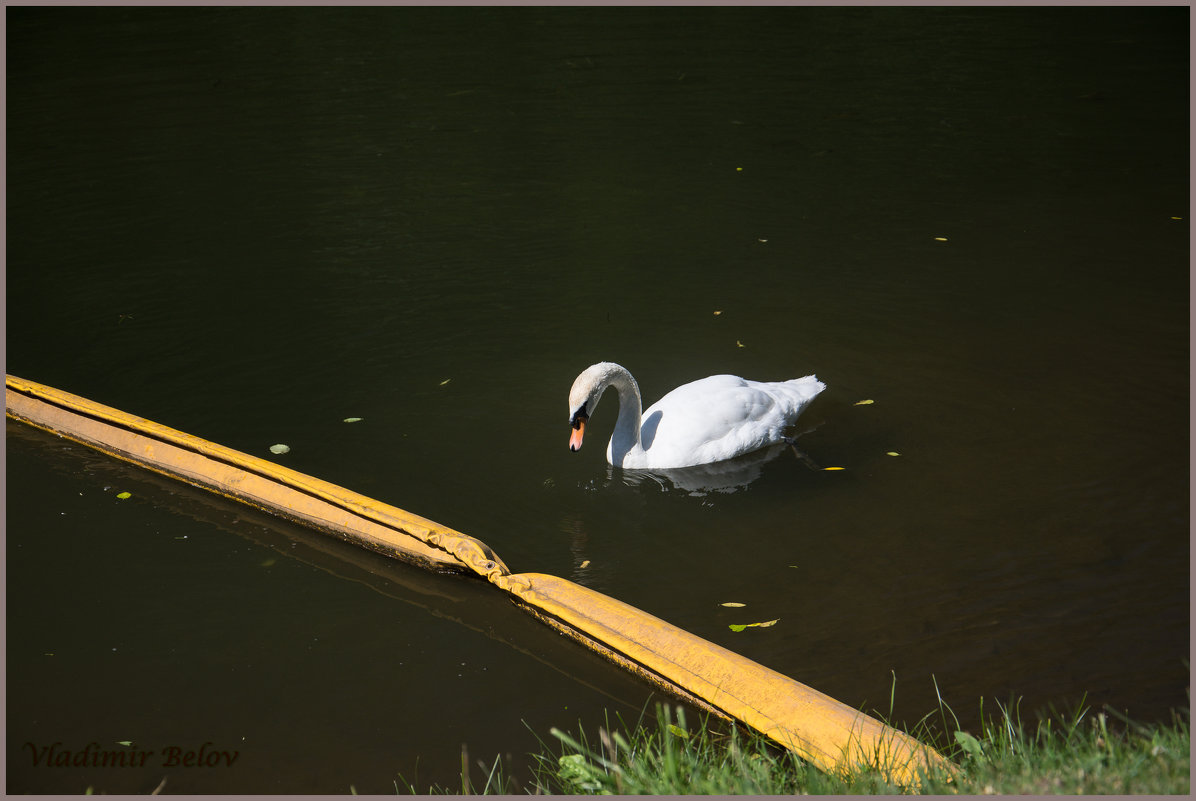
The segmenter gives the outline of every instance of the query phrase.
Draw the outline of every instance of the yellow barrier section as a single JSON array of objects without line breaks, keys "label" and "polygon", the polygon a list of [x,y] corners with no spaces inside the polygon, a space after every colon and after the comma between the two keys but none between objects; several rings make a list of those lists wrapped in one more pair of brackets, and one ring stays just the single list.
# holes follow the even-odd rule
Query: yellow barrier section
[{"label": "yellow barrier section", "polygon": [[276,464],[231,449],[62,391],[8,375],[6,379],[6,409],[8,416],[67,437],[118,458],[305,524],[391,556],[435,569],[459,572],[469,570],[484,576],[493,571],[510,572],[484,543],[418,516]]},{"label": "yellow barrier section", "polygon": [[532,573],[513,574],[483,542],[416,515],[293,470],[41,384],[6,375],[6,409],[8,416],[151,470],[256,507],[370,549],[431,570],[476,574],[505,592],[536,617],[646,679],[706,709],[749,725],[824,771],[847,771],[861,767],[877,767],[903,786],[917,786],[921,771],[952,771],[951,764],[931,748],[865,714],[796,681],[621,602],[559,577]]}]

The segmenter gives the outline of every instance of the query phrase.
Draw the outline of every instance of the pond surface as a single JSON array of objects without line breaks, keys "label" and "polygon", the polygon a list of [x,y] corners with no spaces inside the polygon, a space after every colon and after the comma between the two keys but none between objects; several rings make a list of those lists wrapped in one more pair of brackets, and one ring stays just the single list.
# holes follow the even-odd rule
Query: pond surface
[{"label": "pond surface", "polygon": [[[7,370],[334,482],[482,538],[516,571],[555,573],[627,602],[856,706],[880,712],[910,724],[937,707],[935,688],[973,730],[981,706],[1020,698],[1023,714],[1085,701],[1152,722],[1189,703],[1188,9],[1184,8],[12,9],[8,19]],[[550,727],[596,731],[608,710],[632,722],[662,696],[524,614],[484,583],[433,575],[371,555],[12,423],[7,429],[8,791],[21,792],[172,792],[392,792],[406,783],[460,787],[460,761],[502,763],[521,782]],[[650,403],[678,384],[718,372],[771,381],[814,373],[829,386],[801,418],[799,446],[824,472],[784,451],[738,492],[700,492],[609,470],[602,456],[616,404],[597,410],[581,453],[568,452],[567,389],[583,367],[604,359],[629,367]],[[34,748],[121,748],[155,751],[144,770],[35,766]],[[161,750],[197,751],[239,753],[232,766],[167,767]],[[777,626],[732,632],[728,624],[776,620]]]}]

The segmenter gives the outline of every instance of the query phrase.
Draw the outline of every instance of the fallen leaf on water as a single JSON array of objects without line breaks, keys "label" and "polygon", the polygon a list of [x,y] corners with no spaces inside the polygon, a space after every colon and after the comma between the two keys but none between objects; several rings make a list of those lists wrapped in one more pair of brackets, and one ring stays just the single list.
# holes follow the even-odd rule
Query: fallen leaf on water
[{"label": "fallen leaf on water", "polygon": [[117,741],[117,744],[124,746],[130,746],[132,745],[132,741],[126,740],[124,741]]},{"label": "fallen leaf on water", "polygon": [[900,453],[895,451],[889,451],[885,454],[893,457],[900,456]]},{"label": "fallen leaf on water", "polygon": [[589,566],[590,562],[590,560],[585,560],[579,565],[579,569],[583,569]]},{"label": "fallen leaf on water", "polygon": [[726,602],[719,605],[726,607],[732,607],[737,608],[746,606],[746,604],[737,602]]},{"label": "fallen leaf on water", "polygon": [[825,471],[838,471],[845,470],[845,467],[834,466],[822,468]]},{"label": "fallen leaf on water", "polygon": [[717,316],[722,314],[722,310],[716,310],[712,312],[714,316]]},{"label": "fallen leaf on water", "polygon": [[348,423],[352,423],[359,422],[364,419],[360,417],[348,417],[343,420],[343,422]]},{"label": "fallen leaf on water", "polygon": [[1172,216],[1171,219],[1174,220],[1181,220],[1184,218],[1182,217],[1176,216]]},{"label": "fallen leaf on water", "polygon": [[746,347],[745,346],[741,341],[737,340],[736,343],[737,347],[742,348]]},{"label": "fallen leaf on water", "polygon": [[119,499],[127,499],[131,497],[131,493],[126,491],[124,492],[118,493],[116,497]]},{"label": "fallen leaf on water", "polygon": [[866,399],[864,400],[860,400],[853,404],[857,406],[862,405],[870,405],[874,403],[874,400],[870,399]]},{"label": "fallen leaf on water", "polygon": [[289,446],[282,444],[276,444],[271,446],[270,446],[269,450],[273,453],[279,455],[288,453],[290,450]]},{"label": "fallen leaf on water", "polygon": [[775,619],[770,621],[745,624],[730,624],[729,627],[732,631],[742,631],[749,627],[769,627],[775,625],[780,619]]},{"label": "fallen leaf on water", "polygon": [[444,386],[448,384],[451,380],[451,378],[448,378],[439,383],[440,386]]},{"label": "fallen leaf on water", "polygon": [[949,240],[945,237],[935,237],[935,241],[940,241],[944,242]]}]

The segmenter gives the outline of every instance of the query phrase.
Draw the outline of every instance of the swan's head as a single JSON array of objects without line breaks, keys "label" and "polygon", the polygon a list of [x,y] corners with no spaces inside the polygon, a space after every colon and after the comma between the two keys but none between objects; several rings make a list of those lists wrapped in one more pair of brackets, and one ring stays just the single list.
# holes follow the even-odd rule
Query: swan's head
[{"label": "swan's head", "polygon": [[617,370],[623,370],[617,364],[602,362],[589,367],[576,378],[569,393],[569,414],[572,431],[569,442],[570,451],[579,451],[582,445],[586,422],[593,413],[604,390],[609,386],[612,374]]}]

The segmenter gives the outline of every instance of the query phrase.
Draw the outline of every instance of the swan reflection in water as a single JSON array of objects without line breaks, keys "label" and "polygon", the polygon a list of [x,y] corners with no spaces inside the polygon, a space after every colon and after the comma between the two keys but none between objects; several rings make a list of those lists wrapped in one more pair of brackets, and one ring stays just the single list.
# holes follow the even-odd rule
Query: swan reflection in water
[{"label": "swan reflection in water", "polygon": [[683,468],[640,470],[617,469],[608,465],[608,479],[613,480],[619,475],[624,483],[637,486],[650,481],[666,489],[673,488],[698,497],[713,492],[732,493],[743,489],[760,477],[764,465],[774,459],[785,455],[785,451],[792,450],[798,459],[812,469],[820,469],[808,456],[787,441],[736,458],[713,463]]}]

